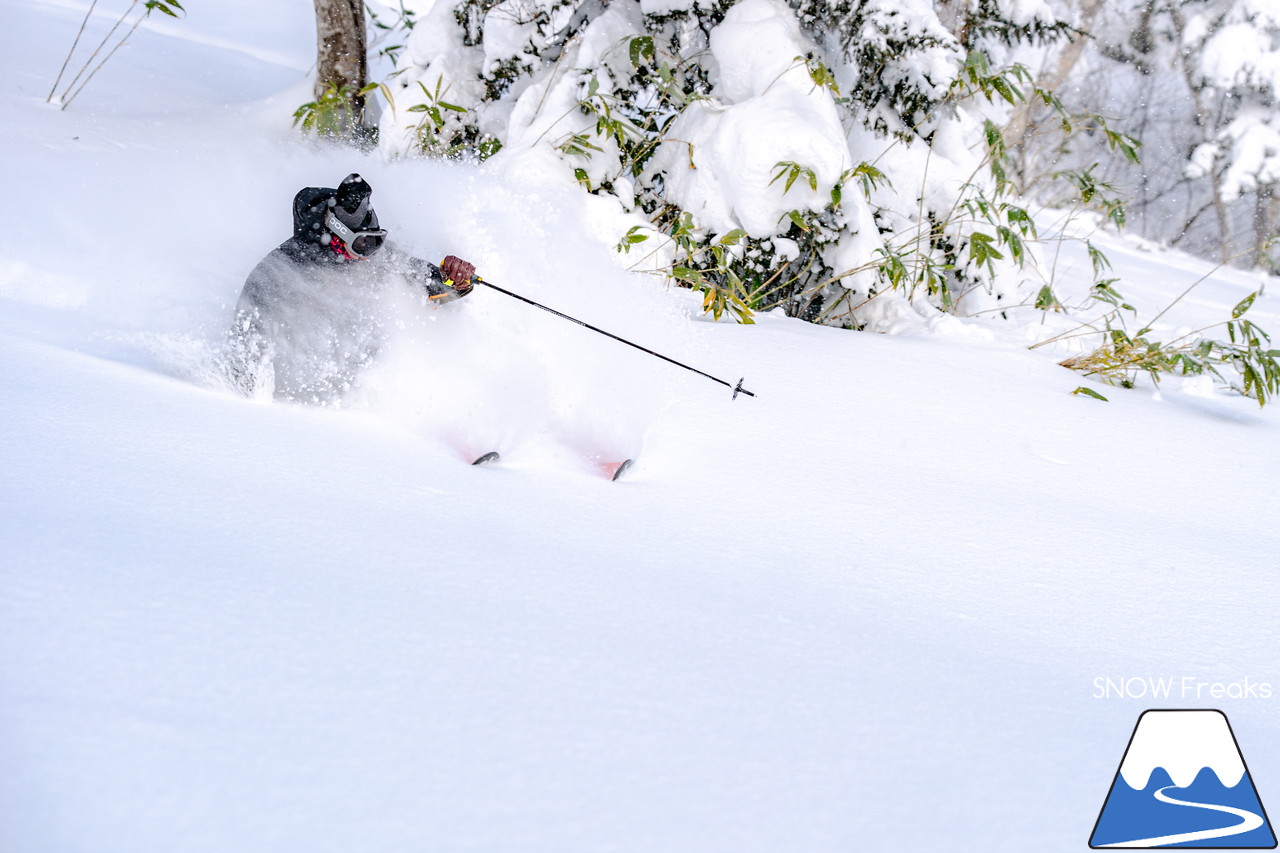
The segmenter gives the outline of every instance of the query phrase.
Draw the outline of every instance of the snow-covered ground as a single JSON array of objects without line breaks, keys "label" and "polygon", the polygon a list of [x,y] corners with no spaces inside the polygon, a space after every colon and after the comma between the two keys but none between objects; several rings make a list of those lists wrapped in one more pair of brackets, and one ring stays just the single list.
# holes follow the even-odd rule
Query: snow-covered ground
[{"label": "snow-covered ground", "polygon": [[[0,851],[457,850],[624,851],[1083,850],[1138,713],[1148,707],[1218,707],[1227,712],[1264,805],[1280,796],[1280,636],[1275,625],[1280,519],[1280,414],[1192,382],[1102,390],[1109,404],[1069,393],[1087,380],[1056,365],[1061,354],[1027,350],[1031,323],[943,322],[927,334],[859,335],[767,315],[754,327],[704,322],[686,295],[621,269],[594,232],[586,200],[536,181],[468,166],[384,159],[299,142],[289,116],[307,96],[314,30],[308,1],[190,3],[188,20],[144,25],[66,112],[43,103],[87,1],[1,0],[0,400]],[[288,233],[291,194],[304,185],[332,185],[351,170],[368,177],[383,224],[412,252],[469,257],[485,277],[754,390],[749,399],[487,290],[428,316],[413,316],[347,409],[252,402],[217,386],[212,355],[247,271]],[[1208,270],[1202,262],[1101,236],[1129,294],[1148,317]],[[1166,318],[1176,328],[1219,318],[1264,280],[1250,273],[1218,272]],[[1095,678],[1183,677],[1170,698],[1099,698]],[[581,458],[592,453],[639,458],[627,480],[608,484]],[[1269,683],[1266,697],[1215,696],[1209,684]],[[1261,326],[1280,330],[1280,301],[1268,291],[1253,309]],[[1069,248],[1058,275],[1087,289],[1087,262]],[[502,448],[504,465],[474,470],[459,452]]]}]

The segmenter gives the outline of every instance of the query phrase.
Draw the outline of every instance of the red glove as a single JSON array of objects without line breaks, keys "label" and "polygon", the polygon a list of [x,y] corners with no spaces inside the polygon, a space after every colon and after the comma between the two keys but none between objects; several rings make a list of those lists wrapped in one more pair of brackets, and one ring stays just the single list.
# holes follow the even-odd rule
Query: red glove
[{"label": "red glove", "polygon": [[460,296],[465,295],[471,291],[474,285],[472,279],[475,273],[475,266],[455,256],[450,255],[443,260],[440,266],[441,274],[445,284],[454,288]]}]

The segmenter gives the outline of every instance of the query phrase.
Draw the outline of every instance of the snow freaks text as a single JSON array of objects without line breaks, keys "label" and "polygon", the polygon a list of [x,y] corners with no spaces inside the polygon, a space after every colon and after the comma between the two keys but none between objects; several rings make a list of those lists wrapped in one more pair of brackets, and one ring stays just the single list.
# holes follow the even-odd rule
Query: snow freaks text
[{"label": "snow freaks text", "polygon": [[1251,699],[1271,699],[1273,695],[1272,683],[1256,681],[1248,677],[1235,681],[1207,681],[1191,676],[1169,677],[1133,676],[1116,678],[1108,677],[1097,677],[1093,679],[1092,698],[1097,699],[1179,699],[1188,700]]}]

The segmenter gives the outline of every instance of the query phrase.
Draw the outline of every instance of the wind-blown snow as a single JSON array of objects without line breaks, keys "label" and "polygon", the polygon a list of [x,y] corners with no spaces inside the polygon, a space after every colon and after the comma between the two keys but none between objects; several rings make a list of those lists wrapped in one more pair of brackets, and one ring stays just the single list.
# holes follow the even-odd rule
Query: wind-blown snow
[{"label": "wind-blown snow", "polygon": [[[139,31],[66,112],[42,103],[86,4],[0,0],[4,186],[13,203],[0,212],[0,850],[17,853],[301,850],[1074,851],[1083,848],[1136,717],[1150,700],[1093,699],[1093,678],[1134,674],[1280,683],[1276,666],[1277,414],[1193,382],[1112,390],[1056,366],[1067,348],[1026,350],[1062,321],[1029,309],[996,318],[901,317],[899,336],[856,334],[767,314],[751,327],[705,321],[689,295],[624,267],[596,233],[594,200],[527,161],[476,167],[359,155],[298,140],[288,117],[310,94],[312,3],[191,3],[187,20]],[[477,262],[484,277],[757,392],[751,399],[488,290],[434,312],[406,312],[393,342],[344,408],[315,408],[245,399],[219,385],[215,354],[248,270],[289,233],[289,201],[300,186],[335,182],[353,170],[370,180],[381,221],[405,249],[434,260],[449,251]],[[1095,233],[1146,318],[1211,269],[1186,257]],[[1265,802],[1280,775],[1280,722],[1273,700],[1223,700]],[[1157,324],[1162,336],[1216,322],[1265,278],[1217,270]],[[1056,267],[1064,298],[1082,298],[1092,280],[1084,253],[1064,245]],[[631,478],[610,484],[591,471],[588,455],[636,455]],[[1280,312],[1271,286],[1249,314],[1274,332]],[[504,465],[473,470],[464,453],[498,446]],[[1106,393],[1110,404],[1070,394],[1082,383]]]}]

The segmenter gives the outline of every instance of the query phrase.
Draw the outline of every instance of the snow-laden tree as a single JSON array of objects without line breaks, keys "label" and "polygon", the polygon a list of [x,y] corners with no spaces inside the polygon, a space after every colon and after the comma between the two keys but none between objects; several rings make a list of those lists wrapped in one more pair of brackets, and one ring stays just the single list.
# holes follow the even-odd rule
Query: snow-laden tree
[{"label": "snow-laden tree", "polygon": [[1109,152],[1098,136],[1077,135],[1067,144],[1037,136],[1037,122],[1048,113],[1028,111],[1008,134],[1019,141],[1019,174],[1027,187],[1044,196],[1042,179],[1064,168],[1084,168],[1098,162],[1097,177],[1116,185],[1129,196],[1132,227],[1153,240],[1172,243],[1210,258],[1275,265],[1259,249],[1276,233],[1276,81],[1280,44],[1276,24],[1280,8],[1267,0],[1114,0],[1054,0],[1094,38],[1076,39],[1047,56],[1048,63],[1037,69],[1043,87],[1054,88],[1074,111],[1105,114],[1142,143],[1143,163],[1136,166]]},{"label": "snow-laden tree", "polygon": [[1181,44],[1188,80],[1204,118],[1201,125],[1206,139],[1192,152],[1187,172],[1190,177],[1208,176],[1212,184],[1225,256],[1236,242],[1226,207],[1250,194],[1253,198],[1252,259],[1258,264],[1267,260],[1266,245],[1275,238],[1280,218],[1280,200],[1276,191],[1280,178],[1280,6],[1272,0],[1235,0],[1229,3],[1186,5],[1174,8],[1175,31]]},{"label": "snow-laden tree", "polygon": [[930,321],[939,311],[991,311],[1036,298],[1045,285],[1025,263],[1034,253],[1034,223],[1014,195],[1001,127],[1032,89],[1026,76],[1006,65],[1015,51],[1063,39],[1072,29],[1039,0],[665,0],[440,0],[414,27],[390,88],[392,108],[383,113],[380,143],[393,154],[496,154],[493,167],[554,176],[602,199],[629,264],[673,277],[704,293],[707,310],[748,319],[753,311],[782,305],[789,313],[838,325],[883,328]]}]

